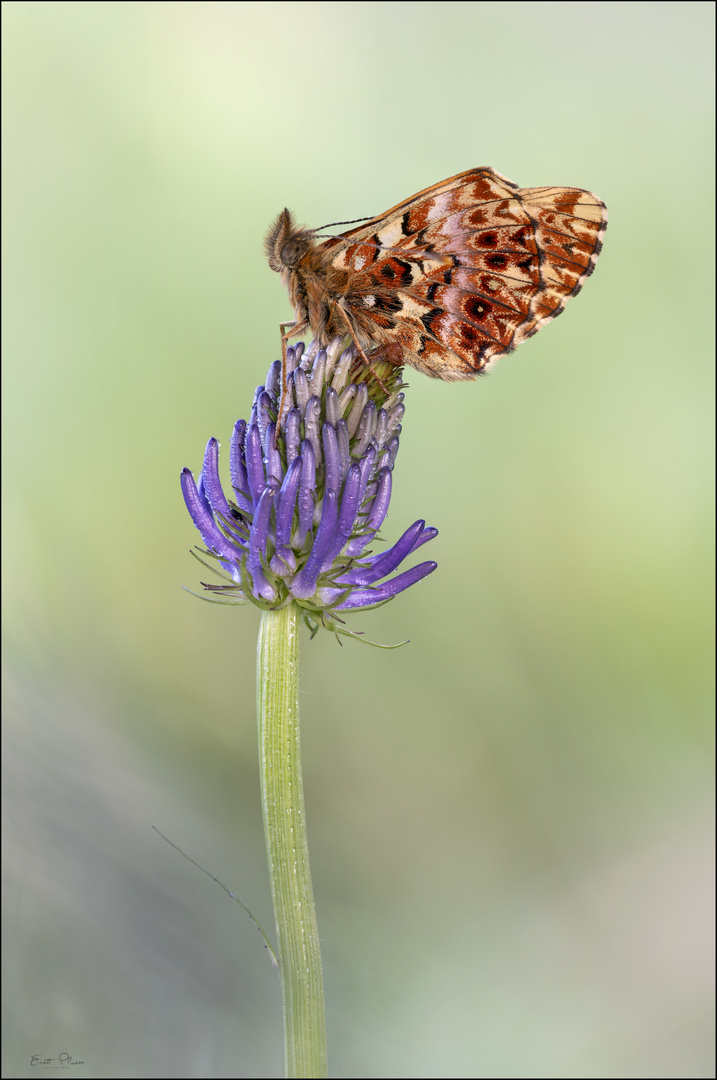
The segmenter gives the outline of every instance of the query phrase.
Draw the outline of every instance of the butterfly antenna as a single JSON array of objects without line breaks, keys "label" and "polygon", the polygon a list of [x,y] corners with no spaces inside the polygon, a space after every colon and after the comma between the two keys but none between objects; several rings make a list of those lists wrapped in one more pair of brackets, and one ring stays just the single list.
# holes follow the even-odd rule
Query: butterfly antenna
[{"label": "butterfly antenna", "polygon": [[345,221],[330,223],[324,225],[320,227],[316,230],[317,233],[321,230],[325,228],[330,228],[342,225],[348,224],[359,223],[363,221],[368,221],[373,219],[370,217],[361,217],[363,218],[353,219]]}]

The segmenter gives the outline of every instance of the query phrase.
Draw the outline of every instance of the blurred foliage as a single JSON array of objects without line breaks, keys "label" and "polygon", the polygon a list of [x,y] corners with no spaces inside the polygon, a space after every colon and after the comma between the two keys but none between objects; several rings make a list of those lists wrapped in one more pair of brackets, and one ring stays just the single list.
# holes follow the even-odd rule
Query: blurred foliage
[{"label": "blurred foliage", "polygon": [[208,436],[228,437],[277,351],[288,300],[261,255],[262,233],[287,202],[307,225],[374,214],[432,183],[475,165],[491,165],[524,186],[554,183],[592,188],[609,204],[610,223],[598,270],[566,314],[476,384],[437,384],[412,372],[387,539],[421,516],[441,531],[431,550],[439,571],[390,606],[350,621],[375,641],[412,641],[390,654],[321,636],[303,647],[305,777],[320,930],[324,941],[333,1076],[711,1077],[711,486],[713,273],[712,3],[466,3],[7,3],[3,4],[5,577],[6,999],[5,1076],[37,1075],[30,1056],[70,1053],[85,1076],[280,1076],[280,991],[256,930],[234,904],[150,831],[156,825],[239,894],[266,926],[272,924],[254,757],[254,610],[219,611],[188,596],[199,572],[187,549],[197,541],[179,494],[179,468],[198,468]]}]

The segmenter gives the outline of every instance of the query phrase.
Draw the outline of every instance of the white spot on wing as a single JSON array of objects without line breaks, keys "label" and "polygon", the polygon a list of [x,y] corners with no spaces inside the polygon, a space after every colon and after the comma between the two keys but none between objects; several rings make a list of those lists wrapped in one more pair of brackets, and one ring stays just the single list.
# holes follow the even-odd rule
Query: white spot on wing
[{"label": "white spot on wing", "polygon": [[403,238],[402,223],[402,219],[396,218],[377,233],[380,244],[384,247],[395,247]]},{"label": "white spot on wing", "polygon": [[431,305],[427,303],[420,301],[400,291],[397,295],[402,302],[402,308],[401,313],[403,317],[413,317],[419,319],[424,314],[431,310]]}]

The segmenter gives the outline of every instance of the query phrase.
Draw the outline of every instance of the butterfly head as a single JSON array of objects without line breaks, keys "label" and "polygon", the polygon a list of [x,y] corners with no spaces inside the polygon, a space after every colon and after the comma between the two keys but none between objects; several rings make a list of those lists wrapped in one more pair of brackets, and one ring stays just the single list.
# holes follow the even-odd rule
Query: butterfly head
[{"label": "butterfly head", "polygon": [[298,227],[289,209],[284,209],[278,216],[266,235],[264,243],[265,251],[271,269],[276,272],[281,273],[294,270],[307,253],[314,245],[314,231]]}]

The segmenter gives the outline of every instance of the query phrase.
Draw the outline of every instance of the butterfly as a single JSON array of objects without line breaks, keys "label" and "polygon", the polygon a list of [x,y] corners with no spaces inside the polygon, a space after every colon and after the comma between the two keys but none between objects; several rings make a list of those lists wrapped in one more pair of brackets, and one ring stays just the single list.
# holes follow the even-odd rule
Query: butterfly
[{"label": "butterfly", "polygon": [[423,190],[389,210],[337,236],[321,237],[318,231],[298,226],[288,208],[281,212],[265,237],[265,249],[271,269],[281,274],[295,312],[295,322],[282,324],[283,356],[289,340],[309,330],[322,347],[334,336],[350,336],[365,360],[366,350],[398,365],[406,364],[442,380],[472,379],[560,314],[594,269],[607,224],[606,206],[596,195],[582,189],[559,187],[522,188],[489,167],[468,170]]}]

